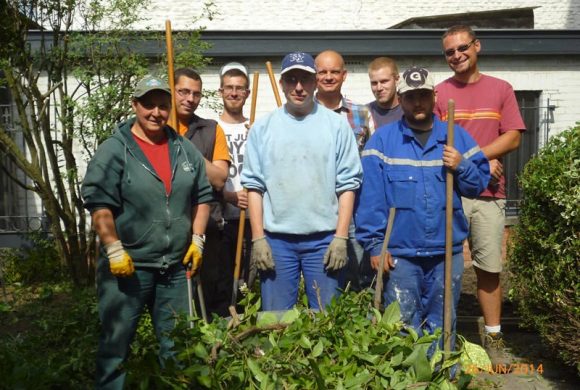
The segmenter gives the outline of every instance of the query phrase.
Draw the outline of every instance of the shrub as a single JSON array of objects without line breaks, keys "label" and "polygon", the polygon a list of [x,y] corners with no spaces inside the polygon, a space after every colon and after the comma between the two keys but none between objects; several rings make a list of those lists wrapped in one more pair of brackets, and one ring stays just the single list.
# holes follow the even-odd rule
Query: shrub
[{"label": "shrub", "polygon": [[97,339],[98,318],[96,308],[94,289],[77,290],[66,284],[44,284],[31,287],[18,289],[12,293],[15,299],[12,305],[13,311],[0,313],[0,379],[0,389],[55,389],[90,388],[94,380],[94,364]]},{"label": "shrub", "polygon": [[[190,330],[187,321],[182,321],[172,335],[176,345],[176,361],[161,370],[154,364],[155,350],[129,363],[128,386],[133,388],[283,389],[405,389],[410,388],[433,389],[447,389],[464,388],[471,377],[460,372],[456,381],[449,381],[451,366],[459,361],[462,352],[454,352],[441,368],[438,352],[430,360],[428,352],[440,335],[418,335],[414,332],[403,333],[398,304],[392,304],[382,314],[371,308],[371,294],[367,292],[342,294],[323,314],[295,308],[284,313],[281,319],[271,311],[258,316],[260,301],[253,300],[253,294],[249,293],[244,300],[245,313],[239,325],[217,317],[209,324],[194,318],[194,326]],[[370,321],[374,316],[376,323]]]},{"label": "shrub", "polygon": [[580,339],[577,334],[580,327],[580,270],[579,266],[580,238],[580,122],[576,127],[553,137],[543,150],[527,164],[520,179],[523,192],[519,221],[511,241],[509,253],[509,265],[512,287],[511,296],[518,301],[520,313],[526,324],[534,326],[566,363],[573,364],[580,364]]},{"label": "shrub", "polygon": [[31,284],[42,282],[59,282],[64,280],[66,269],[62,263],[57,251],[54,241],[46,237],[41,233],[37,233],[33,232],[26,235],[26,239],[31,243],[18,249],[2,249],[0,252],[0,267],[2,267],[4,282],[8,284],[16,283]]}]

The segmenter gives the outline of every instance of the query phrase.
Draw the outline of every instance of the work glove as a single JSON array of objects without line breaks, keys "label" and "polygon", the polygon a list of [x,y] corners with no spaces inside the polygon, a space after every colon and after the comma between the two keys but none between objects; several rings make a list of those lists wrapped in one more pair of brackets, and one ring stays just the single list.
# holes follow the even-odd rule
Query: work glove
[{"label": "work glove", "polygon": [[195,275],[201,266],[202,262],[202,258],[205,239],[205,235],[192,234],[192,240],[190,246],[183,259],[183,264],[187,267],[191,266],[192,274]]},{"label": "work glove", "polygon": [[342,269],[346,264],[348,259],[347,250],[347,245],[348,237],[341,237],[335,235],[328,248],[324,256],[323,262],[327,271],[336,271]]},{"label": "work glove", "polygon": [[132,275],[135,271],[133,262],[131,258],[124,249],[122,244],[120,240],[114,242],[105,246],[104,248],[108,258],[110,266],[110,270],[113,275],[117,277],[128,277]]},{"label": "work glove", "polygon": [[273,260],[271,248],[265,237],[261,237],[252,241],[252,246],[251,259],[259,270],[263,271],[267,271],[275,269],[275,265]]}]

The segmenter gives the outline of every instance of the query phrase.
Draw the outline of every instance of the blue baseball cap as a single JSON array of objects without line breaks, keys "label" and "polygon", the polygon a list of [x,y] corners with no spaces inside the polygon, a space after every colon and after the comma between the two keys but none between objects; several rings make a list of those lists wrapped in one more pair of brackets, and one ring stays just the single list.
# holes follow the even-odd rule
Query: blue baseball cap
[{"label": "blue baseball cap", "polygon": [[303,70],[310,73],[316,74],[316,69],[313,57],[310,54],[302,52],[295,52],[287,54],[284,58],[283,57],[280,75],[294,69],[298,69]]}]

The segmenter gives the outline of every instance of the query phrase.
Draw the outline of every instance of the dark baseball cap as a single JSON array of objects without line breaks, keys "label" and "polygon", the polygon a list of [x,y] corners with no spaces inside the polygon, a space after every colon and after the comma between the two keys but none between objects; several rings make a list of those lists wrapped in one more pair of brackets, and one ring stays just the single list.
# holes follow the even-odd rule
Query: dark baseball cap
[{"label": "dark baseball cap", "polygon": [[165,92],[171,96],[171,90],[167,82],[161,78],[155,77],[151,75],[147,75],[137,83],[133,95],[134,98],[138,98],[142,97],[148,93],[157,90]]},{"label": "dark baseball cap", "polygon": [[298,69],[303,70],[310,73],[316,74],[316,69],[313,57],[310,54],[302,52],[294,52],[286,55],[282,60],[281,73],[282,74],[294,69]]}]

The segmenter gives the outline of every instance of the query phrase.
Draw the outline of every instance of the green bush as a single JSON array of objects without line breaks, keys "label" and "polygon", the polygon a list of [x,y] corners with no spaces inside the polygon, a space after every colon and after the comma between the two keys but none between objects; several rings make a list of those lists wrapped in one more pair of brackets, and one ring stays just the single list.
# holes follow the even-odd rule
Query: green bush
[{"label": "green bush", "polygon": [[574,365],[580,365],[580,339],[577,334],[580,327],[580,169],[580,122],[576,127],[553,137],[543,150],[527,164],[520,179],[523,192],[519,222],[512,237],[509,253],[509,265],[512,287],[512,297],[517,300],[521,316],[527,324],[535,327],[565,362]]},{"label": "green bush", "polygon": [[65,280],[66,274],[66,269],[62,263],[57,251],[54,241],[47,238],[42,233],[30,233],[25,236],[30,241],[30,245],[16,249],[0,249],[0,267],[2,267],[2,271],[4,282],[9,285],[14,283],[31,284],[42,282],[60,282]]},{"label": "green bush", "polygon": [[55,389],[90,388],[93,384],[98,323],[94,289],[77,290],[72,288],[69,284],[43,284],[30,287],[16,289],[12,294],[14,300],[11,304],[12,310],[0,313],[0,383],[0,389]]}]

